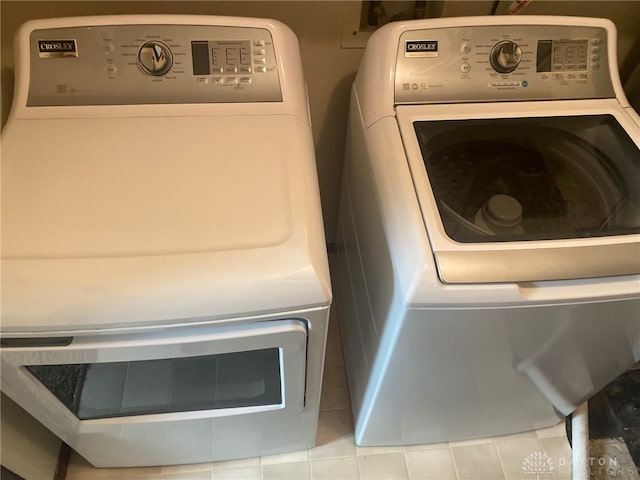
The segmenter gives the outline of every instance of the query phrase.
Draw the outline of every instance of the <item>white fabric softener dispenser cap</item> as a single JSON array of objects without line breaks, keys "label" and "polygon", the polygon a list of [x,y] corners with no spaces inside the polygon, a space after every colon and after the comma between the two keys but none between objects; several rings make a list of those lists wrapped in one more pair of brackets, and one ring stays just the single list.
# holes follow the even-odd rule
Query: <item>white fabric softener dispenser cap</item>
[{"label": "white fabric softener dispenser cap", "polygon": [[489,198],[482,207],[478,211],[475,217],[475,225],[488,233],[498,234],[513,233],[524,233],[523,229],[520,225],[522,218],[522,207],[519,201],[510,195],[502,194],[496,194]]}]

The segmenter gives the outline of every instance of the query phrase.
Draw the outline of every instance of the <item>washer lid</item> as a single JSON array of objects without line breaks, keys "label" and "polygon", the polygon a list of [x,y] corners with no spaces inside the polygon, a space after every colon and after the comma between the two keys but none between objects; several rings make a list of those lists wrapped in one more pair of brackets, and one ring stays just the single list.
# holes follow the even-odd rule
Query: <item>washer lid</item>
[{"label": "washer lid", "polygon": [[[640,178],[640,152],[611,115],[540,118],[534,119],[457,120],[437,122],[415,122],[414,126],[430,182],[444,228],[448,236],[457,242],[468,243],[596,237],[640,233],[640,207],[636,179]],[[613,142],[616,149],[626,154],[610,158],[602,151],[601,142]],[[584,132],[591,132],[591,138],[585,138]]]},{"label": "washer lid", "polygon": [[2,256],[3,330],[12,327],[86,327],[273,311],[282,308],[328,304],[325,251],[310,128],[296,117],[288,115],[252,115],[244,116],[17,120],[8,126],[2,147]]},{"label": "washer lid", "polygon": [[462,283],[551,280],[610,276],[640,273],[640,246],[637,235],[640,231],[640,150],[612,114],[586,114],[540,117],[482,118],[439,120],[416,120],[404,123],[403,136],[412,135],[422,163],[410,159],[412,173],[420,195],[421,175],[428,180],[420,201],[430,235],[440,277],[446,283]]}]

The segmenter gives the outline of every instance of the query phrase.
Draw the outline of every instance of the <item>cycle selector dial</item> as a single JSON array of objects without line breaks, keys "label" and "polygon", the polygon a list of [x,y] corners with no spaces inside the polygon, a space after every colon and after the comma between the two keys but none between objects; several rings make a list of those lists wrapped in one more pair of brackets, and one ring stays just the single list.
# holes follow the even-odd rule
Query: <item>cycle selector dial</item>
[{"label": "cycle selector dial", "polygon": [[138,63],[143,72],[149,75],[156,76],[162,76],[169,72],[173,64],[173,55],[168,46],[161,42],[157,41],[148,41],[142,45],[138,53]]},{"label": "cycle selector dial", "polygon": [[521,61],[522,53],[521,48],[514,42],[507,40],[497,43],[492,49],[490,55],[490,63],[492,67],[496,72],[505,74],[513,72],[517,67]]}]

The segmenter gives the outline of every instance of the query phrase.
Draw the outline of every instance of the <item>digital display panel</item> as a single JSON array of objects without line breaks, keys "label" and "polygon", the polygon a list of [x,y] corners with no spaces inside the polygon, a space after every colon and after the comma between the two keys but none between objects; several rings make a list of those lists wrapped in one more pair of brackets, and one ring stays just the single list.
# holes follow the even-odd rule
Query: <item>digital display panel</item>
[{"label": "digital display panel", "polygon": [[211,71],[210,66],[208,41],[192,41],[191,44],[192,51],[193,73],[195,75],[210,75]]},{"label": "digital display panel", "polygon": [[[201,75],[247,73],[251,73],[251,44],[249,40],[218,40],[214,41],[192,41],[191,43],[193,70],[193,75]],[[257,49],[260,55],[264,54],[261,49]]]},{"label": "digital display panel", "polygon": [[539,40],[537,44],[537,55],[536,72],[588,71],[588,40]]}]

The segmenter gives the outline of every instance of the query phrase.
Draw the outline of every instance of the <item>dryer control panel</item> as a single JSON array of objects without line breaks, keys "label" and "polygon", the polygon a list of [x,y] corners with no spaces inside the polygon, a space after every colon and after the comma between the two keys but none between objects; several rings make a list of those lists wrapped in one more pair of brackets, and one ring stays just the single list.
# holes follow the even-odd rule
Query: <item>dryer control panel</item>
[{"label": "dryer control panel", "polygon": [[398,45],[395,83],[395,100],[396,104],[419,103],[472,102],[510,100],[547,100],[615,97],[608,66],[607,29],[597,27],[546,25],[477,26],[403,31]]},{"label": "dryer control panel", "polygon": [[283,101],[272,35],[267,29],[246,27],[201,25],[104,25],[34,30],[30,36],[30,80],[27,106],[168,104],[201,103],[274,102]]}]

